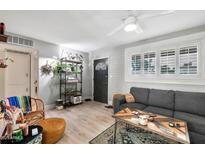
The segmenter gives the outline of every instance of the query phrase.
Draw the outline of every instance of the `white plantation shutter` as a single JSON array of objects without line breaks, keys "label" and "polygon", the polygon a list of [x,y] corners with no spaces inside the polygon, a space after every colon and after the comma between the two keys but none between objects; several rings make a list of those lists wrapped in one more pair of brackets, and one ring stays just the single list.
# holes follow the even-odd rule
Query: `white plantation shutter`
[{"label": "white plantation shutter", "polygon": [[144,74],[155,74],[156,70],[156,56],[155,52],[150,52],[152,53],[145,53],[144,56]]},{"label": "white plantation shutter", "polygon": [[161,51],[160,56],[160,74],[175,74],[176,72],[176,53],[174,49],[170,49],[172,50],[167,50]]},{"label": "white plantation shutter", "polygon": [[180,48],[179,58],[180,64],[180,74],[197,74],[198,67],[197,63],[198,65],[198,53],[197,46],[190,46],[188,47]]},{"label": "white plantation shutter", "polygon": [[141,55],[132,55],[131,66],[132,64],[132,74],[141,74]]}]

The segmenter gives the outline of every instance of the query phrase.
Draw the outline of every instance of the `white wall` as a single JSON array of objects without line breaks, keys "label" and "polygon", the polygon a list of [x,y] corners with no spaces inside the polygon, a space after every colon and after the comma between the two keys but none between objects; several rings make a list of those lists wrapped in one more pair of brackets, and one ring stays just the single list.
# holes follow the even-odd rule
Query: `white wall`
[{"label": "white wall", "polygon": [[[52,74],[47,76],[41,74],[40,69],[41,66],[46,64],[47,60],[50,64],[53,60],[54,62],[53,56],[61,57],[61,51],[62,51],[60,47],[56,45],[40,41],[36,40],[38,41],[35,41],[35,48],[39,50],[39,90],[40,98],[42,98],[46,104],[46,108],[49,109],[54,107],[55,106],[55,102],[59,97],[59,78],[53,76]],[[91,92],[91,76],[89,64],[89,53],[82,52],[73,50],[71,49],[67,49],[66,52],[73,53],[78,53],[82,54],[84,59],[83,68],[83,76],[82,91],[82,95],[83,99],[90,98],[92,97]]]},{"label": "white wall", "polygon": [[[45,64],[46,64],[47,59],[49,61],[54,61],[53,56],[59,57],[61,53],[60,46],[50,43],[27,37],[22,36],[20,37],[22,37],[33,40],[34,42],[34,48],[38,50],[39,54],[39,66],[38,64],[39,72],[38,71],[39,79],[39,96],[45,103],[45,108],[48,109],[52,108],[55,106],[55,102],[59,97],[59,82],[57,78],[53,78],[51,74],[51,76],[42,76],[40,72],[40,67]],[[89,53],[82,52],[78,51],[73,51],[75,50],[68,49],[68,51],[74,53],[78,52],[82,54],[84,58],[83,80],[83,98],[90,98],[92,97],[91,90],[92,87],[90,86],[92,85],[91,80],[91,71],[89,65]],[[6,33],[12,35],[20,36],[15,34],[10,33]]]},{"label": "white wall", "polygon": [[164,80],[164,82],[160,82],[160,80],[155,80],[155,81],[151,79],[147,80],[141,79],[136,78],[136,80],[125,81],[125,49],[133,47],[136,49],[141,46],[143,46],[149,49],[154,46],[161,47],[165,47],[168,45],[173,45],[177,44],[181,42],[186,42],[192,40],[200,40],[202,45],[201,49],[202,53],[201,57],[205,62],[205,27],[201,27],[197,29],[197,28],[179,32],[177,33],[169,34],[151,39],[124,45],[113,48],[102,49],[97,51],[93,51],[91,55],[91,60],[105,57],[109,57],[109,72],[108,101],[111,102],[113,93],[127,93],[132,86],[149,88],[162,89],[170,89],[175,90],[190,91],[205,92],[205,83],[204,79],[205,73],[205,68],[204,64],[201,66],[203,71],[201,72],[203,77],[199,80],[194,80],[190,79],[185,81],[177,80],[170,82],[170,80]]}]

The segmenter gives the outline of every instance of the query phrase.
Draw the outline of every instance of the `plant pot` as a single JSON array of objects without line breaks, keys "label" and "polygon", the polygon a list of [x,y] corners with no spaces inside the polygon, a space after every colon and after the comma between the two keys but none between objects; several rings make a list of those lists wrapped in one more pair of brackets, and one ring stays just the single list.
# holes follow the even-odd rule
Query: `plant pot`
[{"label": "plant pot", "polygon": [[75,70],[75,68],[73,67],[71,67],[71,71],[74,72]]},{"label": "plant pot", "polygon": [[0,68],[7,68],[8,65],[4,64],[0,64]]}]

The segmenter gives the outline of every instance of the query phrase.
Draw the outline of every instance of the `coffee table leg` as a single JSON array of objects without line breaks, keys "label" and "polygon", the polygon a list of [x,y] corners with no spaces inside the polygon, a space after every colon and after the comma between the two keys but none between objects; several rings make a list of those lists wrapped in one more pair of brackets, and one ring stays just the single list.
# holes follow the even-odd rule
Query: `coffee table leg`
[{"label": "coffee table leg", "polygon": [[117,125],[117,119],[115,119],[114,130],[114,142],[112,143],[116,144],[116,137]]}]

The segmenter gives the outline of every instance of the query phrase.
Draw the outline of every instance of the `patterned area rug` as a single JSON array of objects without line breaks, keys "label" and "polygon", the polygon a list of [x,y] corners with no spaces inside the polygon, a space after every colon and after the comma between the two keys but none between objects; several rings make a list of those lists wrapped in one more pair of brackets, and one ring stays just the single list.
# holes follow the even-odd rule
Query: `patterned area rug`
[{"label": "patterned area rug", "polygon": [[[121,121],[117,123],[116,140],[116,144],[176,144],[177,142],[171,140],[154,133],[147,131],[143,130],[145,129],[138,128],[128,125],[125,123]],[[89,142],[91,144],[113,144],[114,142],[114,123],[113,125],[104,131]]]}]

